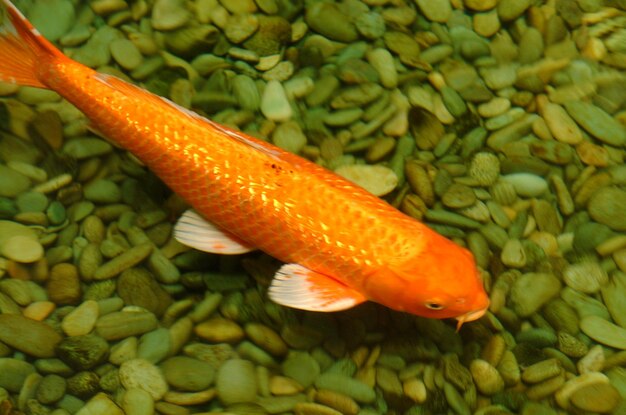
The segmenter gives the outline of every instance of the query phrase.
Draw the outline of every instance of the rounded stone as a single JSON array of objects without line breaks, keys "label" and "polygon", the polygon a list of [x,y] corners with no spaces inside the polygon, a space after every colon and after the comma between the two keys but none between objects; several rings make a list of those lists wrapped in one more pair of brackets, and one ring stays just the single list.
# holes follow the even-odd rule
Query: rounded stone
[{"label": "rounded stone", "polygon": [[4,165],[0,164],[0,196],[12,198],[26,191],[30,186],[31,182],[27,177]]},{"label": "rounded stone", "polygon": [[109,346],[107,342],[101,337],[96,335],[88,335],[69,337],[63,339],[56,348],[57,356],[71,367],[78,371],[90,369],[104,362],[108,356]]},{"label": "rounded stone", "polygon": [[245,335],[244,331],[236,322],[220,317],[215,317],[201,323],[194,328],[194,332],[203,339],[212,343],[236,343],[242,340]]},{"label": "rounded stone", "polygon": [[591,217],[596,221],[610,227],[611,229],[619,231],[626,231],[626,209],[623,208],[626,206],[626,191],[616,187],[605,187],[594,192],[588,202],[588,211]]},{"label": "rounded stone", "polygon": [[261,98],[261,111],[265,117],[273,121],[287,121],[292,115],[292,109],[283,87],[279,81],[271,80],[267,84]]},{"label": "rounded stone", "polygon": [[67,383],[63,377],[53,374],[45,376],[40,382],[35,392],[36,399],[41,403],[46,405],[55,403],[61,399],[65,394]]},{"label": "rounded stone", "polygon": [[160,317],[172,301],[171,297],[147,270],[143,268],[131,268],[122,272],[117,281],[117,292],[127,305],[134,305],[142,307]]},{"label": "rounded stone", "polygon": [[36,371],[35,367],[31,364],[25,361],[13,358],[0,358],[0,387],[14,393],[19,393],[27,377]]},{"label": "rounded stone", "polygon": [[162,399],[165,394],[168,390],[168,386],[164,377],[159,368],[146,360],[142,359],[133,359],[122,363],[119,369],[119,378],[122,385],[125,389],[137,388],[142,389],[150,394],[155,401]]},{"label": "rounded stone", "polygon": [[84,195],[86,199],[95,203],[116,203],[121,201],[122,197],[121,191],[118,185],[110,180],[101,179],[90,183],[84,187]]},{"label": "rounded stone", "polygon": [[493,395],[503,390],[504,386],[504,382],[497,369],[487,362],[481,359],[474,359],[470,365],[470,371],[478,389],[482,393],[489,396]]},{"label": "rounded stone", "polygon": [[50,300],[60,305],[75,304],[80,300],[82,292],[80,280],[77,269],[73,264],[67,263],[60,263],[53,266],[50,272],[47,284],[47,289]]},{"label": "rounded stone", "polygon": [[125,69],[130,70],[137,68],[142,63],[143,59],[141,53],[134,43],[127,39],[117,39],[110,43],[110,49],[112,57],[119,65]]},{"label": "rounded stone", "polygon": [[526,273],[516,279],[511,289],[510,297],[511,305],[518,315],[524,317],[531,315],[540,308],[552,298],[558,294],[561,287],[560,281],[553,275],[546,273]]},{"label": "rounded stone", "polygon": [[240,403],[252,402],[256,399],[257,389],[256,374],[254,366],[251,362],[241,359],[232,359],[223,363],[219,369],[217,374],[216,385],[217,393],[220,400],[224,405],[230,405]]},{"label": "rounded stone", "polygon": [[297,381],[301,385],[306,388],[311,385],[320,373],[320,366],[317,360],[315,360],[309,353],[297,351],[290,353],[287,359],[286,358],[282,365],[283,374]]},{"label": "rounded stone", "polygon": [[211,385],[215,377],[215,370],[211,364],[194,358],[183,356],[175,356],[164,361],[160,366],[166,381],[172,388],[182,391],[196,392],[207,388]]},{"label": "rounded stone", "polygon": [[428,20],[441,23],[446,23],[450,17],[452,13],[452,8],[449,0],[416,0],[416,2],[419,7],[421,11]]},{"label": "rounded stone", "polygon": [[394,171],[387,167],[380,165],[345,165],[336,169],[335,173],[360,186],[371,193],[377,196],[382,196],[394,190],[398,183],[398,179]]},{"label": "rounded stone", "polygon": [[22,263],[31,263],[37,261],[43,257],[44,253],[42,245],[38,240],[22,235],[16,235],[6,239],[0,247],[0,253],[7,258]]},{"label": "rounded stone", "polygon": [[282,356],[288,353],[288,347],[279,335],[272,329],[260,323],[249,323],[245,325],[244,330],[247,336],[257,345],[269,353],[275,356]]},{"label": "rounded stone", "polygon": [[612,412],[621,400],[621,396],[615,387],[608,383],[603,383],[597,382],[582,387],[574,392],[571,397],[570,402],[576,407],[581,410],[594,413],[608,413]]},{"label": "rounded stone", "polygon": [[43,358],[53,357],[55,354],[55,348],[62,338],[60,334],[47,324],[43,322],[32,320],[17,314],[0,314],[0,342],[1,342],[22,352],[36,357]]}]

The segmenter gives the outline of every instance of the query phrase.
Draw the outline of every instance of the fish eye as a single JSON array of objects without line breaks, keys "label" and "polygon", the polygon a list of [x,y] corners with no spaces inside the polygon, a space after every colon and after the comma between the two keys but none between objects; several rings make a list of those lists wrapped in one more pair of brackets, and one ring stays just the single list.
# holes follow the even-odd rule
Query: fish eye
[{"label": "fish eye", "polygon": [[437,311],[442,310],[446,307],[445,306],[439,303],[433,302],[427,302],[424,304],[426,308]]}]

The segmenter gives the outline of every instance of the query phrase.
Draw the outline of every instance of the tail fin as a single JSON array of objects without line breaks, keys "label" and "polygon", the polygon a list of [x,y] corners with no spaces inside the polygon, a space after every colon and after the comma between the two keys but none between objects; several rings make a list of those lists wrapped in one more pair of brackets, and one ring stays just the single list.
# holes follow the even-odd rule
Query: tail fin
[{"label": "tail fin", "polygon": [[0,81],[17,84],[43,88],[48,88],[38,77],[38,69],[41,65],[43,60],[63,56],[61,52],[41,35],[9,0],[0,0]]}]

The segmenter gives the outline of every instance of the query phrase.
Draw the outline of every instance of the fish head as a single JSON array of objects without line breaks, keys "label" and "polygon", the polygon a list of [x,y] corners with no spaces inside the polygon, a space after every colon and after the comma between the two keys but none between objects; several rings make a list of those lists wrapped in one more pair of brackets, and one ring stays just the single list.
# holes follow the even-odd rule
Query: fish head
[{"label": "fish head", "polygon": [[380,270],[375,277],[369,279],[369,292],[373,300],[381,303],[393,309],[429,318],[458,318],[459,325],[480,318],[488,309],[489,301],[473,256],[468,250],[435,233],[425,248],[419,249],[407,260],[397,263],[391,263]]}]

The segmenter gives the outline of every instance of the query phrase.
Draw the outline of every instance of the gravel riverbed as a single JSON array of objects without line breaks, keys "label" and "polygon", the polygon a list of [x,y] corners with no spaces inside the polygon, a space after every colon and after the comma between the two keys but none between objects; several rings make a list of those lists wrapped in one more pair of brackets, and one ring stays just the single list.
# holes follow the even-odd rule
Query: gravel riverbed
[{"label": "gravel riverbed", "polygon": [[510,414],[626,414],[626,3],[622,0],[255,0],[92,0],[32,0],[15,2],[39,30],[69,56],[89,66],[134,82],[183,106],[314,161],[355,182],[473,251],[492,302],[488,314],[456,332],[453,322],[418,318],[370,304],[335,314],[303,312],[278,306],[266,298],[267,285],[280,264],[261,253],[224,257],[193,251],[172,239],[173,223],[186,206],[135,159],[90,131],[87,118],[53,92],[0,83],[0,414],[180,415],[196,413],[330,415]]}]

